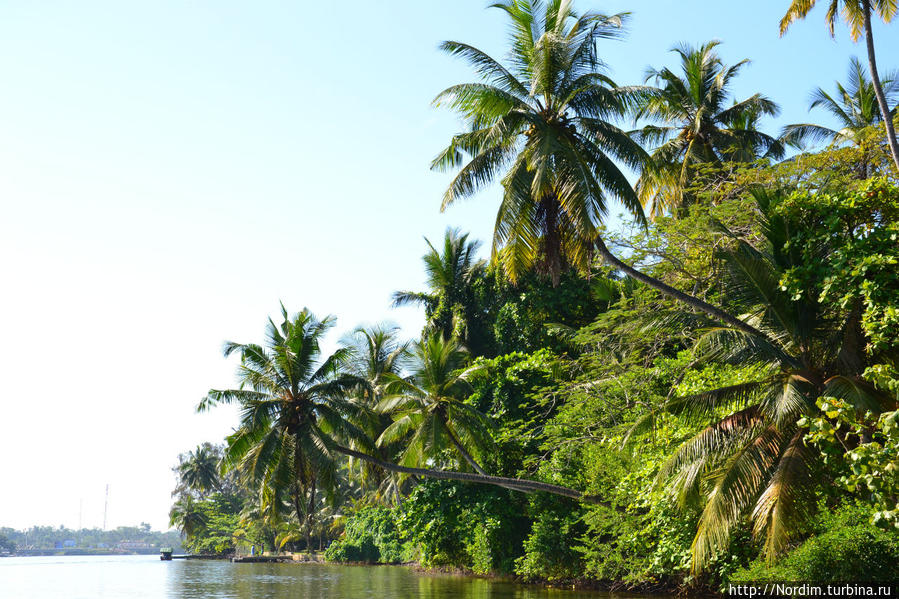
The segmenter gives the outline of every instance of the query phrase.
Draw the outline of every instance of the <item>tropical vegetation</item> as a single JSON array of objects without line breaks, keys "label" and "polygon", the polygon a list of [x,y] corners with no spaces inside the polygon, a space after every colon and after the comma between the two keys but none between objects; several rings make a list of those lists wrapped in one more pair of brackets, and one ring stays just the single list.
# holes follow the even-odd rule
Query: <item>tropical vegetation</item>
[{"label": "tropical vegetation", "polygon": [[[765,131],[764,118],[777,115],[777,103],[761,94],[735,97],[732,85],[747,61],[726,65],[718,42],[676,46],[678,67],[650,69],[642,85],[617,85],[602,52],[622,37],[628,16],[580,12],[567,0],[505,0],[494,5],[510,24],[509,54],[503,62],[464,42],[445,42],[441,48],[473,66],[479,81],[448,87],[434,102],[458,112],[466,126],[434,160],[434,167],[455,172],[441,202],[444,208],[497,182],[501,196],[489,260],[463,230],[450,228],[440,244],[426,240],[424,291],[396,291],[393,303],[424,308],[424,328],[411,336],[387,323],[356,328],[334,342],[335,317],[282,309],[259,343],[225,343],[225,355],[239,356],[236,388],[209,390],[198,409],[234,403],[240,420],[221,445],[203,445],[179,457],[171,517],[191,551],[225,553],[257,548],[311,552],[337,562],[400,563],[614,588],[718,590],[731,581],[899,580],[899,196],[899,179],[892,138],[896,78],[878,75],[869,43],[869,75],[857,60],[835,95],[816,89],[811,108],[825,107],[837,125],[796,124],[775,135]],[[870,15],[892,18],[894,2],[833,0],[827,18],[833,23],[840,8],[855,32],[871,40]],[[781,27],[807,15],[814,2],[792,1]],[[614,201],[625,208],[631,220],[613,228],[607,220]]]}]

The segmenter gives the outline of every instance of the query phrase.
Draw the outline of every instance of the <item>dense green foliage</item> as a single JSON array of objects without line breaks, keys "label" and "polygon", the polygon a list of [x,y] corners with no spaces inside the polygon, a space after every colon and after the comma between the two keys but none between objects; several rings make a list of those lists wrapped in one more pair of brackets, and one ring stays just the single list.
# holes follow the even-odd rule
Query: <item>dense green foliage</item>
[{"label": "dense green foliage", "polygon": [[730,578],[731,582],[816,581],[825,582],[866,581],[887,581],[896,579],[896,569],[899,562],[899,537],[877,528],[866,522],[865,506],[846,506],[834,513],[823,515],[816,524],[817,534],[808,539],[774,567],[768,568],[760,560],[736,572]]},{"label": "dense green foliage", "polygon": [[409,545],[403,542],[395,511],[384,506],[368,506],[358,510],[347,523],[342,537],[330,545],[325,554],[327,560],[342,562],[393,563],[408,561]]},{"label": "dense green foliage", "polygon": [[[315,537],[330,561],[381,563],[416,562],[427,567],[510,574],[529,580],[602,583],[611,587],[720,589],[727,581],[899,579],[899,425],[899,182],[869,84],[856,64],[854,86],[840,101],[868,112],[829,148],[781,160],[784,144],[814,139],[793,127],[785,140],[764,134],[760,117],[777,113],[775,103],[757,94],[733,103],[730,88],[743,63],[728,68],[717,56],[715,43],[679,48],[680,68],[651,70],[652,86],[615,86],[598,57],[599,41],[619,34],[624,17],[575,13],[570,3],[511,0],[498,4],[513,25],[508,68],[467,43],[447,42],[443,49],[472,63],[483,82],[449,87],[437,100],[459,112],[471,129],[454,137],[434,165],[459,170],[444,197],[445,206],[497,179],[504,189],[490,263],[477,259],[478,243],[454,228],[423,255],[428,289],[395,293],[395,304],[420,304],[427,320],[418,340],[405,342],[387,325],[356,329],[331,356],[320,355],[324,333],[335,321],[283,310],[262,344],[228,344],[241,358],[238,389],[211,391],[201,406],[235,402],[242,412],[239,426],[211,469],[212,448],[200,448],[180,460],[173,518],[192,549],[225,552],[248,546],[313,550]],[[634,221],[613,232],[603,228],[607,200],[613,195],[635,214]],[[637,190],[624,180],[613,158],[641,170]],[[784,24],[804,16],[810,3],[794,2]],[[613,120],[639,119],[642,127],[629,136]],[[645,220],[638,199],[651,207],[653,221]]]}]

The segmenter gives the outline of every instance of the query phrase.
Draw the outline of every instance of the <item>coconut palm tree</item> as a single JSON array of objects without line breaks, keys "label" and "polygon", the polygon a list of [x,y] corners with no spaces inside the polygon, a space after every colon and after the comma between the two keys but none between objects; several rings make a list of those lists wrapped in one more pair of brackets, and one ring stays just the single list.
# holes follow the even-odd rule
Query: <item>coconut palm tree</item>
[{"label": "coconut palm tree", "polygon": [[378,445],[384,445],[404,439],[407,443],[398,464],[412,466],[437,459],[446,449],[452,449],[479,474],[487,474],[475,458],[484,454],[493,444],[486,417],[464,401],[473,391],[466,377],[471,373],[463,370],[468,361],[468,353],[457,341],[432,334],[411,346],[411,375],[407,378],[396,377],[387,387],[389,395],[382,400],[379,411],[392,415],[394,422],[379,436]]},{"label": "coconut palm tree", "polygon": [[[402,364],[407,355],[409,343],[399,341],[399,328],[381,324],[368,327],[359,327],[343,340],[342,344],[351,351],[343,369],[364,382],[355,389],[351,397],[365,406],[367,410],[360,425],[371,439],[376,439],[392,422],[389,415],[374,411],[384,397],[386,385],[401,374]],[[399,501],[401,496],[402,478],[367,462],[362,462],[362,466],[358,471],[363,483],[372,484],[378,489],[375,497]],[[396,444],[379,447],[377,456],[392,461],[401,453],[402,447]]]},{"label": "coconut palm tree", "polygon": [[[799,148],[804,148],[806,143],[826,142],[837,145],[848,143],[858,146],[862,144],[860,134],[866,129],[882,122],[883,118],[873,85],[859,60],[853,56],[850,62],[846,86],[836,81],[836,91],[832,96],[819,87],[812,93],[809,109],[822,107],[836,119],[839,129],[834,129],[814,124],[792,124],[784,127],[781,138],[784,142]],[[888,106],[892,104],[895,113],[895,103],[899,95],[899,78],[896,73],[890,73],[882,79],[883,90]]]},{"label": "coconut palm tree", "polygon": [[463,234],[457,229],[447,228],[440,252],[427,238],[428,252],[422,256],[427,277],[428,292],[396,291],[393,296],[393,307],[416,304],[424,307],[427,319],[426,333],[433,332],[448,338],[454,336],[464,340],[471,350],[479,354],[486,350],[486,340],[482,329],[473,287],[475,282],[484,272],[484,261],[477,258],[480,241],[468,241],[469,234]]},{"label": "coconut palm tree", "polygon": [[182,537],[189,541],[196,535],[200,533],[204,530],[208,523],[207,519],[203,512],[198,508],[196,500],[191,495],[187,494],[179,498],[173,505],[170,511],[170,526],[175,527],[181,531]]},{"label": "coconut palm tree", "polygon": [[[817,413],[816,400],[822,397],[838,397],[866,409],[879,410],[888,399],[861,378],[864,348],[855,310],[842,315],[826,314],[815,297],[795,299],[779,288],[782,274],[803,264],[799,248],[787,243],[796,226],[772,210],[777,196],[756,192],[766,244],[759,250],[742,239],[724,255],[730,277],[728,292],[751,307],[744,318],[766,336],[762,337],[728,327],[713,327],[699,338],[694,349],[699,360],[742,365],[759,365],[763,373],[755,380],[669,400],[660,412],[679,415],[684,421],[706,425],[674,453],[658,474],[681,504],[700,502],[702,510],[692,550],[694,572],[702,570],[716,553],[726,548],[733,527],[748,514],[770,560],[782,552],[814,508],[815,487],[823,478],[815,475],[822,456],[805,445],[804,437],[808,430],[799,419]],[[651,412],[634,426],[632,433],[642,430],[659,415]],[[822,246],[816,259],[828,260],[828,248]]]},{"label": "coconut palm tree", "polygon": [[778,158],[783,155],[783,146],[778,140],[759,131],[757,125],[759,117],[778,114],[780,108],[773,102],[759,93],[738,102],[733,100],[730,87],[734,79],[749,61],[743,60],[732,66],[725,65],[715,51],[720,42],[712,41],[695,48],[685,45],[672,48],[680,57],[681,74],[667,68],[649,70],[645,79],[659,87],[644,95],[636,113],[637,118],[645,118],[655,122],[634,133],[635,138],[654,147],[651,161],[643,171],[636,185],[636,190],[642,204],[654,217],[669,212],[675,215],[687,207],[689,199],[686,193],[693,167],[700,164],[719,164],[726,161],[750,161],[766,156]]},{"label": "coconut palm tree", "polygon": [[493,254],[514,282],[522,272],[535,268],[550,275],[554,286],[559,284],[561,271],[571,265],[585,271],[589,266],[598,225],[607,212],[609,197],[616,198],[640,220],[643,214],[634,191],[615,160],[637,169],[646,157],[645,151],[611,121],[625,114],[636,90],[617,87],[607,75],[596,50],[597,41],[619,36],[625,15],[576,14],[568,0],[505,0],[492,5],[506,13],[512,26],[511,45],[508,67],[471,45],[454,41],[444,42],[441,47],[446,53],[466,59],[482,77],[480,82],[455,85],[441,92],[433,103],[453,109],[467,122],[468,130],[453,137],[451,143],[432,162],[433,169],[458,171],[444,194],[441,211],[500,178],[503,192],[493,237]]},{"label": "coconut palm tree", "polygon": [[[899,10],[899,4],[894,0],[829,0],[826,16],[831,36],[834,35],[837,16],[841,13],[850,30],[851,39],[856,42],[864,33],[868,58],[868,64],[875,95],[882,115],[891,114],[887,96],[878,73],[871,22],[872,12],[876,13],[884,22],[890,22],[896,15]],[[791,24],[800,19],[804,19],[816,4],[818,0],[791,0],[790,6],[780,23],[780,34],[784,35]],[[899,170],[899,147],[892,119],[887,118],[884,121],[889,148],[897,170]]]},{"label": "coconut palm tree", "polygon": [[226,342],[224,354],[238,353],[242,359],[238,371],[240,388],[227,390],[210,390],[198,407],[201,411],[218,404],[237,403],[241,408],[240,426],[227,440],[224,463],[226,469],[240,469],[254,488],[260,488],[261,500],[267,509],[278,511],[285,505],[291,506],[297,519],[310,531],[317,492],[330,493],[336,483],[338,457],[331,448],[330,435],[337,435],[349,442],[370,446],[363,431],[351,423],[351,417],[360,413],[360,407],[344,398],[344,394],[362,382],[354,376],[340,373],[340,367],[349,352],[344,347],[321,360],[321,339],[334,324],[333,316],[320,320],[306,309],[291,317],[282,305],[282,321],[279,325],[269,318],[266,345]]},{"label": "coconut palm tree", "polygon": [[195,450],[179,455],[179,464],[174,469],[178,479],[178,483],[172,495],[180,495],[194,493],[201,497],[213,492],[222,490],[222,483],[220,475],[221,450],[208,442],[198,446]]}]

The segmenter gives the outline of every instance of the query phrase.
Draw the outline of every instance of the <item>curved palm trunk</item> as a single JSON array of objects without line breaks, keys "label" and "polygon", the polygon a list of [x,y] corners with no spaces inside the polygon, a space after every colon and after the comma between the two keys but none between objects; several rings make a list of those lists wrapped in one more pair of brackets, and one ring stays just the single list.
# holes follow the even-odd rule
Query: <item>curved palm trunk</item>
[{"label": "curved palm trunk", "polygon": [[372,463],[390,471],[443,480],[454,480],[462,482],[478,483],[504,487],[523,492],[532,491],[541,491],[599,505],[620,511],[619,509],[593,495],[588,495],[570,488],[532,480],[439,470],[432,470],[402,466],[384,461],[364,453],[336,444],[333,448],[340,453],[355,458]]},{"label": "curved palm trunk", "polygon": [[888,144],[895,166],[899,172],[899,149],[892,117],[882,87],[877,68],[871,22],[871,7],[870,0],[862,0],[862,6],[864,18],[864,26],[869,66],[875,94],[885,123]]},{"label": "curved palm trunk", "polygon": [[444,426],[452,443],[466,461],[478,474],[487,476],[488,474],[476,461],[464,447],[449,427],[445,421]]},{"label": "curved palm trunk", "polygon": [[596,237],[596,246],[600,254],[606,262],[625,273],[632,278],[641,282],[680,302],[705,313],[718,321],[728,324],[746,333],[768,339],[763,333],[745,322],[704,301],[680,291],[655,278],[649,276],[624,263],[610,252],[601,238]]},{"label": "curved palm trunk", "polygon": [[[452,443],[462,456],[477,473],[484,476],[490,476],[477,462],[464,447],[461,442],[453,431],[444,417],[442,417],[441,421]],[[511,490],[523,492],[532,492],[515,486],[506,485],[500,485]]]}]

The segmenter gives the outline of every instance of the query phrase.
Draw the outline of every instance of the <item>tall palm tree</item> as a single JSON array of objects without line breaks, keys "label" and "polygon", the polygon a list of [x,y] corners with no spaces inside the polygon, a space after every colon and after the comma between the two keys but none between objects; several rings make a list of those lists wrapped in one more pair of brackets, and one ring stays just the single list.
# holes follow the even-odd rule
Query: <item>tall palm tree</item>
[{"label": "tall palm tree", "polygon": [[500,177],[504,195],[497,215],[492,251],[512,280],[533,267],[550,274],[554,285],[558,285],[561,271],[568,266],[588,269],[598,225],[607,212],[609,195],[621,201],[639,220],[643,215],[635,192],[614,160],[635,168],[642,165],[646,152],[610,120],[625,115],[635,90],[617,87],[604,72],[604,65],[595,52],[598,40],[619,36],[625,15],[576,14],[567,0],[505,0],[492,5],[506,13],[512,23],[511,48],[508,67],[471,45],[454,41],[443,42],[442,50],[465,59],[478,71],[482,81],[452,86],[439,94],[433,103],[448,106],[462,116],[470,130],[454,136],[448,147],[435,158],[431,167],[442,170],[459,170],[444,194],[441,211]]},{"label": "tall palm tree", "polygon": [[223,488],[220,473],[221,450],[208,442],[185,454],[179,455],[179,464],[174,469],[179,481],[172,495],[194,493],[201,497],[213,491],[219,491]]},{"label": "tall palm tree", "polygon": [[441,250],[438,250],[427,238],[428,252],[422,256],[427,277],[428,292],[396,291],[393,296],[393,307],[415,304],[425,307],[427,320],[426,331],[449,337],[456,336],[466,341],[477,354],[484,350],[483,332],[478,328],[479,320],[478,307],[475,300],[473,286],[478,277],[484,273],[484,261],[477,258],[480,241],[468,241],[469,233],[462,234],[458,229],[447,228]]},{"label": "tall palm tree", "polygon": [[[371,439],[376,439],[392,422],[389,415],[374,411],[384,397],[386,386],[401,374],[403,362],[407,355],[409,343],[399,341],[399,328],[381,324],[368,327],[359,327],[343,340],[343,345],[351,351],[343,369],[363,381],[352,393],[351,398],[359,402],[368,409],[360,425]],[[363,466],[359,471],[363,483],[374,484],[378,489],[376,497],[399,501],[403,479],[367,462],[362,462]],[[402,450],[398,444],[378,447],[378,456],[392,461]]]},{"label": "tall palm tree", "polygon": [[[887,98],[877,68],[871,20],[873,10],[885,22],[890,22],[896,15],[899,10],[899,4],[894,0],[829,0],[826,16],[831,37],[834,33],[837,16],[841,11],[844,20],[849,27],[853,41],[857,41],[864,33],[868,58],[868,65],[875,94],[882,115],[891,114]],[[800,19],[804,19],[816,4],[818,0],[791,0],[790,6],[780,23],[780,34],[784,35],[791,24]],[[892,119],[888,118],[884,121],[889,148],[897,170],[899,170],[899,147]]]},{"label": "tall palm tree", "polygon": [[[765,338],[728,327],[714,327],[700,337],[694,351],[701,360],[742,365],[762,365],[764,373],[756,380],[669,400],[661,411],[680,415],[684,421],[707,425],[675,452],[658,474],[682,504],[699,500],[704,502],[692,550],[694,572],[703,569],[717,552],[725,549],[734,526],[750,513],[756,535],[763,538],[769,560],[782,551],[814,508],[815,488],[822,478],[814,475],[822,456],[806,447],[804,437],[808,430],[799,419],[817,413],[816,400],[820,397],[839,397],[866,409],[879,410],[888,399],[861,378],[864,343],[859,341],[858,314],[852,311],[841,316],[824,313],[816,298],[804,297],[797,301],[779,288],[782,274],[803,264],[799,248],[787,243],[796,225],[772,211],[775,196],[757,192],[766,244],[760,250],[742,240],[724,256],[731,277],[729,292],[751,307],[745,319],[765,334]],[[652,412],[636,424],[632,432],[642,430],[659,415]],[[828,248],[820,247],[818,259],[827,261]]]},{"label": "tall palm tree", "polygon": [[[824,141],[834,144],[850,143],[856,145],[861,145],[860,132],[883,121],[883,117],[873,85],[859,60],[853,56],[850,62],[846,86],[836,81],[836,92],[832,96],[818,86],[811,95],[810,110],[821,106],[834,117],[838,123],[839,129],[834,129],[814,124],[793,124],[785,126],[782,134],[782,140],[786,143],[801,148],[808,142],[814,143]],[[899,78],[896,73],[889,73],[882,81],[883,90],[888,105],[894,105],[899,95]],[[891,111],[895,112],[895,105]]]},{"label": "tall palm tree", "polygon": [[240,426],[228,439],[224,463],[227,469],[239,468],[261,492],[261,499],[267,508],[277,511],[284,505],[291,505],[298,522],[305,522],[307,533],[311,531],[311,520],[318,492],[330,493],[336,484],[337,456],[331,449],[330,435],[338,435],[350,442],[357,442],[367,446],[365,433],[351,423],[351,417],[359,413],[359,406],[345,399],[342,395],[362,382],[355,377],[340,373],[340,367],[349,352],[345,347],[322,359],[320,345],[323,337],[336,321],[330,316],[320,321],[306,309],[291,317],[282,305],[282,321],[279,325],[269,318],[265,345],[226,342],[224,354],[238,353],[242,359],[238,369],[239,389],[210,390],[197,409],[202,411],[214,405],[236,403],[241,407]]},{"label": "tall palm tree", "polygon": [[748,59],[731,66],[726,66],[716,52],[719,41],[712,41],[695,48],[683,44],[674,48],[681,61],[681,74],[667,68],[649,70],[645,80],[659,86],[642,98],[636,115],[654,122],[635,133],[636,139],[653,146],[652,160],[643,171],[636,185],[636,190],[642,204],[654,217],[668,212],[676,214],[687,206],[688,199],[685,195],[693,167],[699,164],[719,164],[726,161],[746,161],[765,156],[779,157],[783,156],[783,147],[778,140],[759,131],[756,124],[761,116],[778,114],[780,108],[773,102],[759,93],[740,101],[733,101],[730,86]]},{"label": "tall palm tree", "polygon": [[396,377],[388,387],[389,395],[381,402],[380,411],[393,415],[394,421],[378,438],[379,446],[406,439],[406,447],[398,463],[411,466],[426,463],[448,449],[452,449],[479,474],[487,475],[476,459],[493,445],[486,417],[464,401],[473,391],[467,379],[468,372],[462,371],[468,362],[468,354],[457,341],[432,334],[413,345],[410,352],[412,357],[411,376],[404,378]]}]

